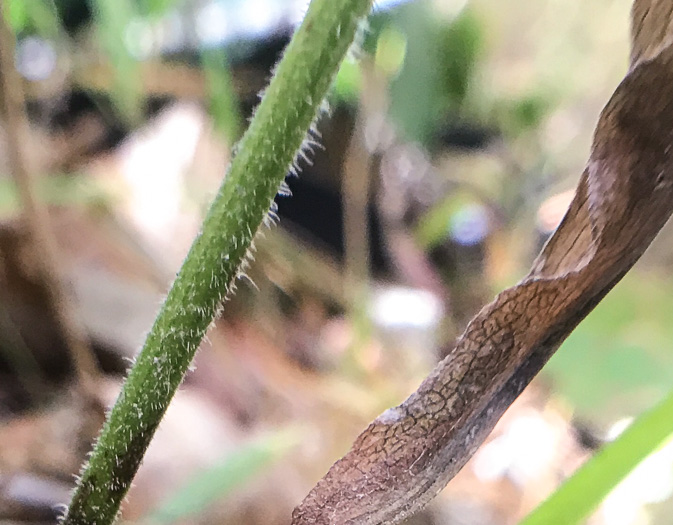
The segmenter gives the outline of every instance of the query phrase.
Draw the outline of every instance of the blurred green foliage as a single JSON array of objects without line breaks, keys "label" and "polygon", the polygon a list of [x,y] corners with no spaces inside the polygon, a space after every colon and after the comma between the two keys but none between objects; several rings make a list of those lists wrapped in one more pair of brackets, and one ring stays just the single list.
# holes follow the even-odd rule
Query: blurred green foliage
[{"label": "blurred green foliage", "polygon": [[449,114],[459,114],[469,94],[470,85],[473,81],[473,76],[484,45],[483,26],[473,10],[465,7],[451,23],[441,25],[437,35],[437,42],[436,65],[440,75],[438,80],[445,89],[440,98],[442,109]]},{"label": "blurred green foliage", "polygon": [[662,446],[673,434],[673,390],[655,407],[642,415],[634,422],[613,442],[605,446],[522,522],[521,525],[544,525],[552,523],[567,525],[575,525],[584,522],[589,515],[611,491],[616,486],[646,458]]},{"label": "blurred green foliage", "polygon": [[634,416],[651,406],[665,395],[673,384],[673,324],[670,319],[673,308],[673,282],[671,278],[636,270],[631,273],[611,292],[573,333],[545,367],[544,372],[553,380],[556,390],[570,401],[580,418],[605,427],[620,418]]},{"label": "blurred green foliage", "polygon": [[53,38],[60,34],[61,27],[56,6],[52,0],[37,0],[33,1],[19,0],[7,0],[5,8],[9,15],[9,21],[16,32],[34,32],[49,38]]},{"label": "blurred green foliage", "polygon": [[553,105],[552,97],[548,94],[542,94],[541,92],[522,96],[521,98],[512,100],[501,100],[495,110],[502,131],[513,138],[526,131],[538,132],[540,126],[548,115]]},{"label": "blurred green foliage", "polygon": [[169,9],[173,8],[181,2],[181,0],[140,0],[140,11],[143,15],[150,16],[158,16],[162,15],[168,11]]},{"label": "blurred green foliage", "polygon": [[[89,177],[84,175],[70,173],[68,174],[52,174],[41,177],[36,181],[35,188],[38,198],[49,205],[54,206],[107,206],[110,199],[103,188]],[[6,177],[0,177],[0,217],[15,216],[20,210],[21,204],[16,187],[13,181]]]},{"label": "blurred green foliage", "polygon": [[202,65],[206,79],[210,113],[217,129],[222,132],[231,143],[235,142],[239,137],[242,131],[242,118],[239,111],[237,95],[234,90],[226,52],[220,49],[204,49],[201,54]]},{"label": "blurred green foliage", "polygon": [[98,40],[103,51],[112,66],[114,81],[111,95],[121,117],[130,125],[137,125],[143,113],[143,97],[141,72],[137,59],[132,55],[126,38],[131,21],[136,20],[139,16],[138,4],[133,0],[91,0],[92,4]]},{"label": "blurred green foliage", "polygon": [[442,70],[444,65],[438,62],[438,42],[440,34],[440,27],[431,4],[426,1],[418,1],[399,7],[391,16],[391,24],[406,37],[406,54],[403,67],[395,80],[391,83],[390,90],[391,103],[390,116],[397,124],[402,134],[406,139],[423,144],[429,143],[439,116],[437,112],[438,101],[442,98]]},{"label": "blurred green foliage", "polygon": [[206,511],[208,507],[217,501],[225,498],[233,491],[242,487],[255,476],[287,454],[289,450],[300,442],[300,434],[295,428],[277,431],[242,446],[219,463],[199,473],[173,494],[166,498],[164,503],[147,518],[147,522],[163,525],[171,524]]},{"label": "blurred green foliage", "polygon": [[427,250],[434,248],[446,240],[449,234],[449,225],[451,220],[461,209],[470,204],[477,204],[478,202],[473,195],[468,192],[463,190],[454,192],[431,209],[421,220],[416,230],[416,238],[419,244]]}]

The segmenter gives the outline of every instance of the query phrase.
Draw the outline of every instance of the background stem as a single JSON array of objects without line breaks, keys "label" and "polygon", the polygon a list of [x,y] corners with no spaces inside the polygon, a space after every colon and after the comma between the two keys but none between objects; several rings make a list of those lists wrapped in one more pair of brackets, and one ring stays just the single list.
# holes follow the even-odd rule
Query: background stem
[{"label": "background stem", "polygon": [[8,22],[5,2],[0,0],[0,102],[4,120],[10,169],[20,195],[24,221],[35,263],[39,269],[40,274],[49,302],[49,306],[60,330],[71,356],[80,388],[90,399],[94,400],[97,380],[99,375],[98,364],[90,346],[85,331],[78,318],[70,297],[66,290],[59,262],[58,251],[49,228],[49,220],[46,208],[38,200],[35,195],[34,184],[35,175],[26,156],[25,146],[28,139],[22,80],[14,66],[15,35]]}]

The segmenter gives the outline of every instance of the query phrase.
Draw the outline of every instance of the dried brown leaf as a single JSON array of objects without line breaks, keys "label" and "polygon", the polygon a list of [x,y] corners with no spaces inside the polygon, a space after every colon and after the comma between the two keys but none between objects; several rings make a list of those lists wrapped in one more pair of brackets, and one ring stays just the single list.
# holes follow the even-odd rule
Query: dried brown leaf
[{"label": "dried brown leaf", "polygon": [[631,67],[642,61],[651,59],[661,52],[661,50],[673,42],[673,2],[669,0],[635,0],[632,9],[632,42]]},{"label": "dried brown leaf", "polygon": [[358,437],[351,451],[331,468],[293,514],[293,525],[354,525],[396,523],[425,505],[461,468],[485,438],[500,417],[570,333],[636,262],[671,215],[673,203],[673,46],[667,46],[673,0],[652,0],[634,3],[634,47],[631,69],[603,110],[596,129],[591,155],[566,217],[535,262],[530,272],[519,284],[501,293],[472,320],[452,351],[404,403],[383,413]]}]

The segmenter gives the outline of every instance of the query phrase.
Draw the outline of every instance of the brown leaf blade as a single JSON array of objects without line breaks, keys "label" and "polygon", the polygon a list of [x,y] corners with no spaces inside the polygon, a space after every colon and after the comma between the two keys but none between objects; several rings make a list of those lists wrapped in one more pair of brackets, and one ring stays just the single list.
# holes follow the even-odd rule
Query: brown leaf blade
[{"label": "brown leaf blade", "polygon": [[631,69],[641,61],[649,60],[659,54],[662,50],[673,42],[673,2],[669,0],[635,0],[632,9],[632,40]]},{"label": "brown leaf blade", "polygon": [[519,284],[501,293],[472,320],[452,351],[406,401],[381,415],[357,438],[350,452],[336,463],[293,513],[293,525],[369,525],[398,522],[424,506],[460,469],[485,438],[505,410],[542,367],[566,337],[636,262],[671,215],[673,196],[673,47],[658,48],[657,56],[644,59],[647,45],[633,61],[632,68],[603,110],[596,129],[591,156],[566,217],[535,262],[529,274]]}]

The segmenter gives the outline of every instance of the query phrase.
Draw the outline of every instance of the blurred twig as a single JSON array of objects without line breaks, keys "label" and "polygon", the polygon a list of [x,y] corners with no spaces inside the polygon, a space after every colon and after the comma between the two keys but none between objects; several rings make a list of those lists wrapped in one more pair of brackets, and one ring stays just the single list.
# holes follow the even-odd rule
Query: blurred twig
[{"label": "blurred twig", "polygon": [[[174,63],[168,64],[157,62],[148,61],[139,65],[138,73],[141,79],[142,90],[145,96],[173,96],[177,98],[195,98],[202,99],[207,97],[208,91],[206,75],[201,69],[192,66]],[[110,64],[86,64],[73,69],[72,77],[74,82],[82,88],[106,92],[113,90],[114,70]],[[264,86],[264,74],[252,68],[238,67],[234,72],[232,83],[233,91],[241,98],[251,98]],[[33,97],[38,97],[40,93],[35,93]],[[48,90],[43,96],[50,95]]]},{"label": "blurred twig", "polygon": [[[268,232],[256,243],[259,255],[258,260],[262,261],[267,273],[283,277],[284,281],[277,284],[284,288],[298,287],[313,290],[335,302],[344,309],[347,305],[347,300],[341,285],[342,279],[341,269],[330,258],[308,244],[303,244],[299,238],[281,228],[276,228]],[[296,249],[300,244],[302,249]]]},{"label": "blurred twig", "polygon": [[3,335],[0,345],[0,351],[15,373],[17,378],[32,401],[36,403],[44,399],[45,386],[46,382],[39,365],[31,350],[26,344],[19,330],[12,320],[7,308],[7,299],[4,290],[0,290],[0,330]]},{"label": "blurred twig", "polygon": [[24,100],[21,80],[14,66],[15,37],[6,17],[5,5],[0,2],[0,88],[0,101],[4,115],[10,168],[18,189],[22,203],[25,223],[35,257],[49,300],[53,314],[61,330],[65,342],[71,354],[80,386],[85,393],[93,394],[98,374],[97,363],[88,343],[85,333],[77,318],[62,279],[55,246],[49,229],[46,209],[36,200],[31,171],[24,147],[27,135],[27,124],[24,107]]},{"label": "blurred twig", "polygon": [[368,90],[376,90],[373,86],[374,67],[370,60],[363,59],[361,66],[363,78],[363,86],[360,104],[351,140],[347,150],[343,173],[343,188],[342,193],[344,216],[345,273],[347,293],[357,299],[363,287],[367,286],[369,276],[370,260],[369,246],[370,239],[369,216],[368,212],[371,189],[371,176],[373,160],[372,152],[367,148],[366,126],[372,110],[367,100]]}]

